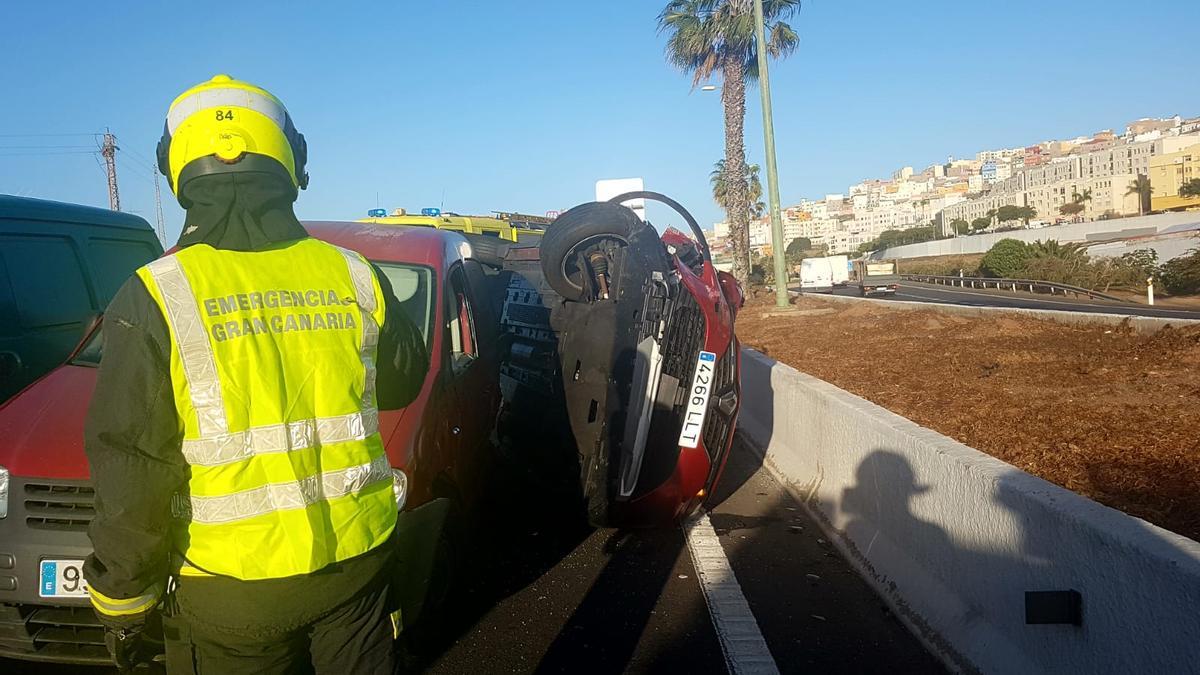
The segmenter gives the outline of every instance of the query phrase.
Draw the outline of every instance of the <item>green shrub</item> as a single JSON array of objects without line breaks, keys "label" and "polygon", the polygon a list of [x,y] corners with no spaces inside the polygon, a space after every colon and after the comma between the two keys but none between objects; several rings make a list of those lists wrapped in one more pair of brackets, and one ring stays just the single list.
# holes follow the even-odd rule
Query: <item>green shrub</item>
[{"label": "green shrub", "polygon": [[1092,270],[1088,264],[1059,258],[1046,257],[1028,259],[1023,265],[1019,273],[1011,276],[1023,278],[1088,287],[1092,285],[1093,277]]},{"label": "green shrub", "polygon": [[1167,292],[1173,295],[1183,295],[1200,293],[1200,248],[1191,250],[1188,254],[1170,260],[1163,264],[1160,268],[1163,285]]},{"label": "green shrub", "polygon": [[980,265],[980,272],[985,276],[1007,278],[1017,277],[1023,272],[1025,264],[1032,256],[1027,243],[1014,239],[1002,239],[992,246],[982,259]]}]

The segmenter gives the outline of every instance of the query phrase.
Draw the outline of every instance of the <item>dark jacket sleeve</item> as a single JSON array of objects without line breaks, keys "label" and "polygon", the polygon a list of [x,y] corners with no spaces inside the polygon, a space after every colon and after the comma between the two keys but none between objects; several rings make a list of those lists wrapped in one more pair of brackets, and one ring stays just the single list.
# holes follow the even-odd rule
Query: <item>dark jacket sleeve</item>
[{"label": "dark jacket sleeve", "polygon": [[90,586],[109,598],[134,598],[160,586],[167,578],[171,497],[187,481],[187,469],[180,447],[181,436],[170,379],[170,336],[162,315],[140,279],[135,275],[121,287],[106,311],[103,326],[103,356],[85,427],[85,448],[96,493],[96,514],[88,530],[95,552],[85,561],[84,574]]},{"label": "dark jacket sleeve", "polygon": [[385,318],[380,330],[377,358],[377,398],[379,410],[393,410],[401,408],[412,402],[419,393],[429,369],[429,357],[425,342],[419,329],[406,313],[395,295],[388,279],[377,266],[372,265],[381,287],[385,302]]}]

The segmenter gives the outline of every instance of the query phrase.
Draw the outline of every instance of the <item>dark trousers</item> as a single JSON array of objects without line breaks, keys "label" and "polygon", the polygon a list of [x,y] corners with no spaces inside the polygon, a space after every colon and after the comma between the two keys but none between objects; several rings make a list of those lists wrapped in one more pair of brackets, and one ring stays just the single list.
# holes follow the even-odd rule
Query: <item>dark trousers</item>
[{"label": "dark trousers", "polygon": [[323,616],[306,625],[284,632],[267,636],[226,632],[189,621],[179,611],[167,611],[164,617],[164,632],[166,643],[166,662],[168,675],[235,675],[240,673],[270,675],[314,674],[321,675],[343,674],[392,675],[394,671],[393,628],[388,608],[386,583],[379,583]]}]

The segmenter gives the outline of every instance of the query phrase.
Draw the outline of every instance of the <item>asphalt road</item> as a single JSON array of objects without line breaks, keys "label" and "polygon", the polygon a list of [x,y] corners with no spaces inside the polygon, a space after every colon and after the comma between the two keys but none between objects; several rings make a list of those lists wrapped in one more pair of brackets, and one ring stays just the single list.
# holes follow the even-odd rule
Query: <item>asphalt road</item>
[{"label": "asphalt road", "polygon": [[[894,295],[871,297],[898,301],[921,302],[975,306],[1005,307],[1146,316],[1171,318],[1200,319],[1200,311],[1173,309],[1132,304],[1122,304],[1082,298],[1049,297],[1043,294],[951,287],[913,282],[903,281]],[[834,289],[834,294],[857,297],[859,293],[856,286]]]},{"label": "asphalt road", "polygon": [[[569,673],[727,672],[726,662],[683,530],[629,531],[590,528],[573,509],[532,498],[538,492],[517,484],[509,504],[492,510],[472,556],[474,572],[446,622],[422,637],[411,671],[434,673]],[[738,444],[712,506],[710,521],[776,665],[781,673],[938,673],[945,672],[840,556],[794,500],[762,469],[753,453]],[[62,673],[78,671],[0,661],[2,673]]]}]

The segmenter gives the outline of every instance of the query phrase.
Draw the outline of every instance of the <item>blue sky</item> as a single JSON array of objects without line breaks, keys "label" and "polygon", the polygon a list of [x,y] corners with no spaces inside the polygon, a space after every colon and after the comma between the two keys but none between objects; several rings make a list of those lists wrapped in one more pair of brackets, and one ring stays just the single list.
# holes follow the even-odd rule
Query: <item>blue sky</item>
[{"label": "blue sky", "polygon": [[[690,207],[705,226],[722,217],[709,192],[708,173],[724,152],[719,94],[690,91],[690,81],[665,63],[655,21],[661,0],[610,0],[606,2],[284,2],[164,3],[28,2],[6,7],[0,38],[5,56],[0,73],[0,192],[107,206],[104,177],[93,156],[15,147],[90,144],[88,136],[13,136],[114,131],[123,149],[117,160],[124,208],[154,221],[149,165],[169,100],[189,86],[221,71],[262,85],[282,97],[309,143],[312,184],[297,203],[301,218],[355,219],[374,206],[415,208],[440,205],[465,214],[507,209],[538,213],[590,200],[596,179],[643,175],[648,188],[666,192]],[[843,190],[849,183],[978,151],[1094,132],[1145,116],[1200,115],[1200,89],[1194,47],[1200,4],[1192,0],[1162,0],[1150,3],[1009,1],[912,3],[809,0],[793,23],[803,40],[797,53],[771,70],[783,203]],[[762,162],[762,140],[757,88],[750,90],[746,131],[750,161]],[[183,213],[163,184],[169,238],[178,235]],[[674,219],[651,212],[660,225]]]}]

